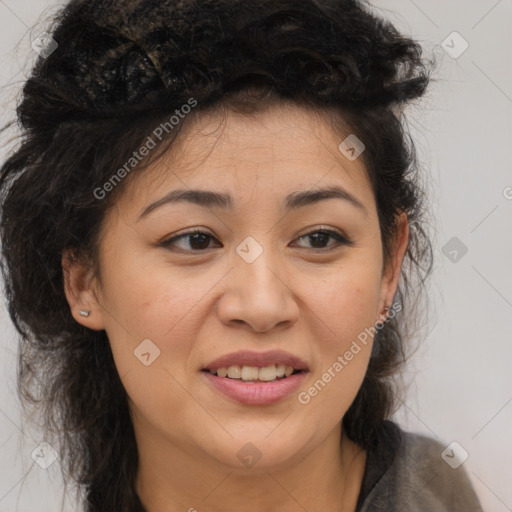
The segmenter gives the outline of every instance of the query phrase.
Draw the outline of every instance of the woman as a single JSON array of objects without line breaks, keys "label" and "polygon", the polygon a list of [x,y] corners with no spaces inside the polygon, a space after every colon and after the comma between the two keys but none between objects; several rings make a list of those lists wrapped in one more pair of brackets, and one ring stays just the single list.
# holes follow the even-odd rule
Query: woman
[{"label": "woman", "polygon": [[26,403],[39,403],[48,432],[59,447],[68,479],[82,484],[86,511],[297,511],[482,511],[463,466],[453,469],[440,457],[445,445],[404,431],[388,419],[400,399],[392,379],[403,364],[414,318],[414,290],[421,289],[432,267],[431,244],[423,229],[424,203],[414,149],[405,130],[402,112],[408,102],[423,95],[429,79],[429,65],[422,57],[420,47],[354,0],[202,1],[72,1],[60,12],[50,39],[25,86],[17,114],[22,127],[22,142],[1,169],[3,270],[11,318],[21,334],[19,388]]}]

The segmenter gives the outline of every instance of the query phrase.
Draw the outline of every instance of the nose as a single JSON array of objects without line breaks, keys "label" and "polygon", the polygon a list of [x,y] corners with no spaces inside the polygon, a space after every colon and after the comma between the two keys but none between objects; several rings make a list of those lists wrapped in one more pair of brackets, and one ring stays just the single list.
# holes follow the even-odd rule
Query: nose
[{"label": "nose", "polygon": [[232,327],[237,324],[255,332],[267,332],[277,328],[283,329],[292,326],[299,318],[299,306],[287,273],[282,266],[276,265],[276,259],[270,257],[270,251],[266,250],[253,262],[249,263],[242,258],[237,256],[234,263],[235,268],[227,275],[226,289],[219,302],[217,312],[222,322]]}]

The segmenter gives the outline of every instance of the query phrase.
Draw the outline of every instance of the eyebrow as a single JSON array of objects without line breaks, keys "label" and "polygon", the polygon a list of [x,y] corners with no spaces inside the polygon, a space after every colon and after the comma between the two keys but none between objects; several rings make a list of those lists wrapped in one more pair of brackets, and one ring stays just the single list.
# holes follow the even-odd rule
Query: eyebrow
[{"label": "eyebrow", "polygon": [[[207,208],[219,208],[231,210],[234,208],[234,202],[232,196],[227,193],[221,193],[212,191],[196,189],[179,189],[171,192],[154,202],[145,207],[139,217],[140,220],[156,209],[165,204],[172,204],[182,202],[189,202]],[[294,192],[286,196],[284,204],[285,209],[289,211],[325,200],[334,198],[343,200],[348,202],[361,211],[366,217],[369,213],[363,203],[346,190],[338,186],[333,186],[326,188],[296,192]]]}]

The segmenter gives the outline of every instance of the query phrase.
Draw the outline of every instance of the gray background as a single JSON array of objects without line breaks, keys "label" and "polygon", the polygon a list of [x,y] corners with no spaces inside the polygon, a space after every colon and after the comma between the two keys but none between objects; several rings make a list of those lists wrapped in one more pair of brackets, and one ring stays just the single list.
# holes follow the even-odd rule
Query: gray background
[{"label": "gray background", "polygon": [[[395,417],[405,429],[429,434],[447,444],[456,441],[470,454],[464,465],[486,510],[490,512],[512,511],[512,390],[510,372],[512,349],[511,323],[512,317],[512,180],[510,148],[512,144],[512,0],[506,0],[384,0],[374,1],[377,11],[393,20],[400,29],[420,40],[428,53],[437,56],[440,63],[430,95],[410,112],[410,127],[416,139],[421,161],[430,174],[432,227],[435,238],[435,269],[430,288],[432,312],[425,320],[426,331],[419,350],[411,361],[406,377],[410,385],[406,404]],[[55,512],[64,504],[64,511],[79,510],[64,493],[58,461],[45,470],[32,461],[31,452],[44,440],[38,430],[24,422],[15,392],[16,336],[3,304],[0,317],[0,512]],[[0,0],[0,101],[1,125],[11,119],[19,89],[35,56],[30,43],[46,26],[40,19],[43,12],[51,13],[61,2],[46,0]],[[447,54],[441,43],[456,30],[468,43],[468,49],[455,59]],[[451,35],[446,42],[456,51],[461,48],[459,41]],[[9,146],[8,136],[4,134],[0,156],[4,157]],[[462,257],[461,243],[468,249]]]}]

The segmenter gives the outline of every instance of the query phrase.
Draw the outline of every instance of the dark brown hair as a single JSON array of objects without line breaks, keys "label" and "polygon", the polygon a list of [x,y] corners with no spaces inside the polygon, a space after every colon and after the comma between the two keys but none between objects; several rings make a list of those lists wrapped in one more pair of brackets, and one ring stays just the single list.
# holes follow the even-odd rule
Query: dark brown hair
[{"label": "dark brown hair", "polygon": [[158,0],[74,0],[57,14],[52,34],[59,47],[48,56],[39,58],[24,86],[17,112],[21,143],[4,163],[0,171],[2,267],[10,316],[20,334],[18,392],[26,403],[37,404],[47,432],[56,434],[68,476],[84,489],[87,512],[144,511],[134,489],[138,454],[125,391],[116,369],[106,333],[87,329],[73,319],[63,291],[62,255],[66,249],[97,268],[98,234],[106,213],[130,179],[126,177],[101,199],[93,192],[104,186],[158,127],[193,99],[197,106],[160,140],[158,147],[132,169],[139,173],[171,146],[185,124],[209,109],[231,109],[250,116],[281,101],[321,112],[341,134],[353,133],[367,146],[362,156],[375,194],[386,262],[389,258],[398,212],[406,211],[410,225],[410,238],[396,298],[402,308],[378,332],[364,382],[342,422],[348,436],[365,448],[370,447],[375,430],[397,405],[393,378],[405,360],[407,332],[420,291],[432,267],[431,243],[424,229],[424,202],[414,145],[405,128],[403,106],[424,94],[429,79],[431,63],[423,59],[420,45],[371,12],[370,7],[357,0]]}]

